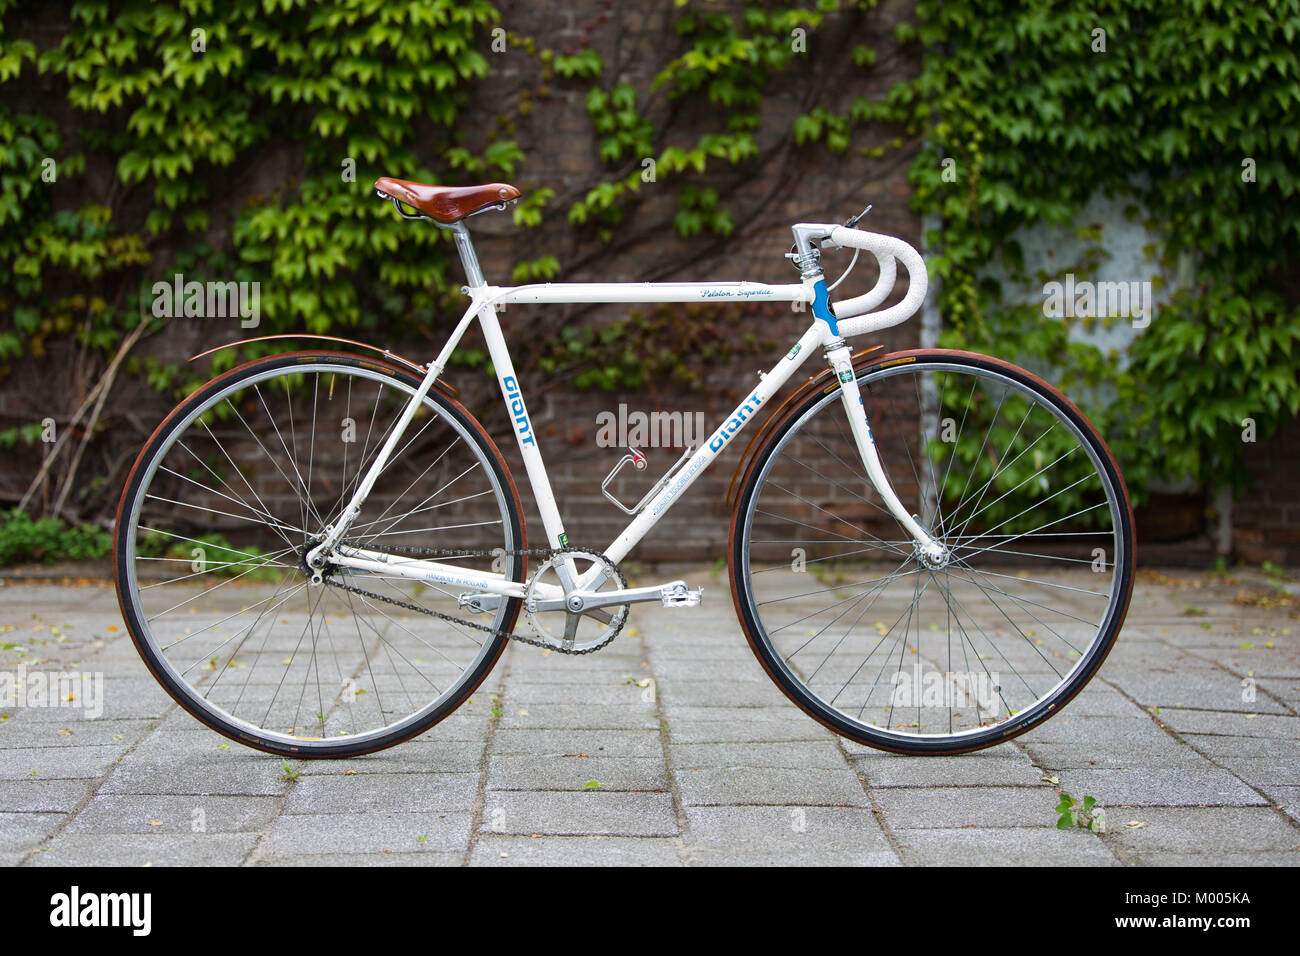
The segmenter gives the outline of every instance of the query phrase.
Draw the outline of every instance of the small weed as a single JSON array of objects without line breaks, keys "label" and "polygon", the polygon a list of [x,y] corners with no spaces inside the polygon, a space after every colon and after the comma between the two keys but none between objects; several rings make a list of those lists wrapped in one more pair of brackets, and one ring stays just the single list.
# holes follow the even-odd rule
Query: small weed
[{"label": "small weed", "polygon": [[1092,796],[1084,796],[1081,808],[1076,799],[1068,793],[1063,792],[1055,811],[1058,815],[1057,829],[1063,830],[1078,827],[1087,829],[1094,833],[1105,833],[1106,823],[1105,810],[1097,804],[1096,798]]}]

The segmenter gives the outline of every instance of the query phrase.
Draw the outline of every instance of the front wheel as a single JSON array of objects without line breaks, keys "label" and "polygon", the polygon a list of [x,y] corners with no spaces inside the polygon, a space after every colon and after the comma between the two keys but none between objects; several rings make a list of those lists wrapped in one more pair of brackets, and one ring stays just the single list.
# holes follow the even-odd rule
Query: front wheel
[{"label": "front wheel", "polygon": [[987,747],[1023,733],[1059,711],[1095,674],[1119,633],[1131,594],[1134,564],[1132,512],[1122,477],[1102,438],[1074,405],[1049,383],[1008,363],[972,353],[930,349],[888,355],[855,370],[872,436],[897,496],[948,553],[940,563],[921,555],[866,476],[834,379],[792,406],[769,432],[747,469],[732,519],[729,562],[734,599],[745,635],[770,676],[806,712],[842,736],[881,749],[912,754],[953,754]]}]

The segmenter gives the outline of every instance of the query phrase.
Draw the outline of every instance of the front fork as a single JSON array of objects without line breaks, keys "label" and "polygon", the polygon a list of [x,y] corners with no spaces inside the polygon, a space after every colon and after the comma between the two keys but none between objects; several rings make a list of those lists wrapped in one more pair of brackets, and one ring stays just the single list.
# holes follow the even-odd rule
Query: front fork
[{"label": "front fork", "polygon": [[852,364],[850,348],[840,339],[826,347],[826,357],[839,383],[841,400],[845,409],[859,454],[872,484],[881,496],[887,509],[913,538],[918,559],[927,566],[936,569],[946,565],[949,557],[947,549],[932,537],[908,511],[900,501],[883,469],[871,431],[858,383]]}]

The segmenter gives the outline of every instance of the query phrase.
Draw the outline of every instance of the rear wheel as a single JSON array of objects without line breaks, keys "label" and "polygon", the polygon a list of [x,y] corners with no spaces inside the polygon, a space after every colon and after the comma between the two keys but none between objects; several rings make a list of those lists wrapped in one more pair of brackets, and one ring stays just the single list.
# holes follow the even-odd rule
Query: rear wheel
[{"label": "rear wheel", "polygon": [[1118,635],[1131,594],[1134,558],[1132,515],[1122,477],[1100,436],[1082,414],[1050,384],[1008,363],[970,353],[921,350],[884,357],[856,371],[876,447],[897,495],[949,555],[938,567],[920,554],[866,477],[834,382],[797,403],[771,430],[748,468],[732,521],[730,569],[736,606],[747,638],[772,678],[795,703],[837,733],[873,747],[913,754],[950,754],[987,747],[1024,732],[1060,710],[1094,675]]},{"label": "rear wheel", "polygon": [[[304,557],[340,514],[420,382],[405,370],[345,355],[300,352],[251,362],[202,386],[171,413],[143,448],[128,479],[117,517],[115,561],[118,596],[129,632],[148,667],[178,703],[205,724],[241,743],[278,754],[306,757],[352,756],[389,746],[429,729],[465,701],[496,662],[520,609],[517,598],[473,619],[496,634],[466,625],[470,612],[459,608],[457,588],[335,567],[313,586]],[[525,542],[518,496],[498,450],[480,424],[457,403],[434,389],[426,396],[343,543],[396,555],[425,556],[523,581]]]}]

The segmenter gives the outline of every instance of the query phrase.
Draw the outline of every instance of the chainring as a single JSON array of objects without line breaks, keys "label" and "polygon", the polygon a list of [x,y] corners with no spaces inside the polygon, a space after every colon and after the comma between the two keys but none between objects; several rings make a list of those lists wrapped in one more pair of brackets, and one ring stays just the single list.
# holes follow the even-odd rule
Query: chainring
[{"label": "chainring", "polygon": [[[524,598],[524,609],[530,626],[536,635],[541,645],[566,654],[590,653],[606,646],[621,632],[630,612],[630,604],[611,605],[585,610],[558,609],[537,611],[537,586],[549,571],[558,580],[557,562],[564,559],[588,563],[588,567],[575,569],[579,576],[590,571],[592,564],[601,566],[604,577],[600,588],[612,582],[618,590],[627,589],[626,579],[617,565],[601,553],[577,548],[564,548],[550,555],[530,578]],[[561,616],[564,623],[562,633],[556,633],[553,626]],[[585,617],[589,626],[586,636],[578,633]]]}]

